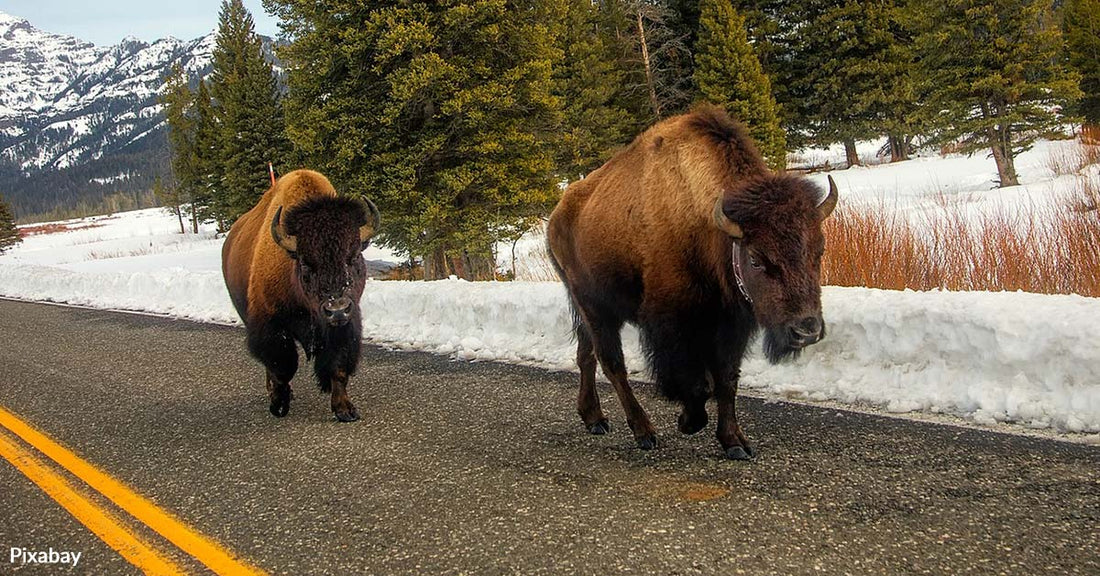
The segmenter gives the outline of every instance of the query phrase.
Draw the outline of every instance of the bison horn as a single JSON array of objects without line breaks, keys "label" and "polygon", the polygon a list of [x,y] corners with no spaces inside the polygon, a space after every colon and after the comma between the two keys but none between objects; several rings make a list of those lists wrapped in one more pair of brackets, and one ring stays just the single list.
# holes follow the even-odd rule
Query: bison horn
[{"label": "bison horn", "polygon": [[288,252],[291,257],[295,257],[297,250],[297,246],[296,237],[292,235],[285,235],[280,223],[281,213],[283,208],[281,205],[277,210],[271,222],[271,234],[274,242]]},{"label": "bison horn", "polygon": [[832,213],[836,206],[838,201],[838,189],[831,175],[828,176],[829,188],[829,193],[825,199],[821,203],[818,207],[823,220],[826,218]]},{"label": "bison horn", "polygon": [[374,203],[368,199],[364,199],[364,203],[368,213],[368,219],[366,223],[359,228],[359,236],[361,244],[361,249],[365,249],[369,241],[377,231],[380,225],[380,214],[378,209]]},{"label": "bison horn", "polygon": [[721,197],[715,202],[714,214],[714,218],[716,226],[732,238],[739,239],[744,237],[743,231],[740,225],[730,219],[725,213],[722,207],[723,201]]}]

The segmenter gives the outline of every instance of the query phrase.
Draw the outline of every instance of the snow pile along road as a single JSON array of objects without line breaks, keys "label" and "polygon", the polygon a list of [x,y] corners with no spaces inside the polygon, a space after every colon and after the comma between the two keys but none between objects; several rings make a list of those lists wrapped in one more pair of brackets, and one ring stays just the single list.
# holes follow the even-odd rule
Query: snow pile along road
[{"label": "snow pile along road", "polygon": [[[792,362],[772,366],[762,356],[757,342],[743,369],[743,388],[808,399],[873,404],[894,412],[924,411],[960,415],[981,423],[1007,421],[1070,432],[1100,432],[1100,349],[1083,336],[1100,323],[1100,307],[1094,299],[1072,296],[1050,296],[1019,293],[923,293],[825,287],[823,301],[828,336]],[[553,283],[470,283],[454,280],[424,283],[370,283],[363,299],[365,337],[399,347],[452,354],[459,358],[519,362],[562,370],[574,370],[575,345],[570,336],[571,321],[563,288]],[[628,367],[636,372],[644,367],[636,330],[628,327],[623,336]]]},{"label": "snow pile along road", "polygon": [[178,267],[142,272],[81,272],[46,266],[0,263],[0,295],[15,298],[55,302],[100,308],[150,312],[203,321],[230,323],[239,321],[231,303],[220,271],[191,271]]},{"label": "snow pile along road", "polygon": [[[1008,421],[1066,432],[1100,432],[1100,349],[1089,336],[1100,323],[1100,307],[1093,298],[1012,293],[921,293],[825,287],[823,301],[829,336],[789,363],[771,366],[763,359],[757,342],[743,369],[742,389],[818,401],[827,400],[879,406],[893,412],[922,411],[958,415],[980,423]],[[453,280],[433,282],[369,282],[362,300],[365,339],[403,349],[425,350],[467,360],[500,360],[562,370],[575,370],[570,316],[563,287],[551,282],[475,283]],[[0,295],[100,307],[147,311],[207,321],[236,322],[220,273],[169,268],[148,272],[79,272],[35,265],[7,263],[0,265]],[[635,329],[627,327],[624,337],[628,367],[638,376],[644,365]]]}]

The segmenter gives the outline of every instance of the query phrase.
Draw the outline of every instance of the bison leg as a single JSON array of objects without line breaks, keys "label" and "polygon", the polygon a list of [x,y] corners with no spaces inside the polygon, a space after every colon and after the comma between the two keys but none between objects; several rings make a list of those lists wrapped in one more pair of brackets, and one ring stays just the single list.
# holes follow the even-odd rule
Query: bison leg
[{"label": "bison leg", "polygon": [[292,393],[290,383],[298,368],[298,352],[292,337],[283,332],[262,330],[258,329],[249,333],[249,346],[251,353],[262,362],[266,369],[266,384],[270,400],[269,411],[277,417],[287,416]]},{"label": "bison leg", "polygon": [[697,397],[685,398],[682,403],[682,410],[678,418],[678,427],[681,432],[690,435],[695,434],[705,428],[708,422],[708,416],[705,405],[707,398],[704,396],[695,396]]},{"label": "bison leg", "polygon": [[734,369],[730,375],[716,377],[714,392],[718,409],[717,438],[724,450],[727,458],[735,460],[748,460],[755,456],[746,436],[738,423],[735,410],[736,398],[736,393],[739,377],[739,369]]},{"label": "bison leg", "polygon": [[282,380],[269,369],[266,372],[266,382],[270,400],[269,411],[277,417],[281,417],[286,416],[289,411],[289,405],[293,395],[291,388],[288,381]]},{"label": "bison leg", "polygon": [[605,375],[610,380],[624,410],[629,425],[639,447],[644,450],[656,449],[657,441],[655,429],[651,423],[648,415],[637,400],[628,381],[624,358],[621,345],[620,326],[602,327],[598,330],[589,325],[590,333],[597,357]]},{"label": "bison leg", "polygon": [[336,419],[342,422],[350,422],[359,420],[360,415],[348,396],[347,391],[348,376],[346,372],[339,370],[333,376],[331,382],[331,406]]},{"label": "bison leg", "polygon": [[580,370],[580,385],[577,404],[577,410],[589,433],[599,435],[610,432],[610,425],[603,413],[595,385],[595,376],[597,365],[597,360],[591,338],[586,327],[580,325],[575,328],[578,343],[577,364]]},{"label": "bison leg", "polygon": [[334,346],[320,350],[315,361],[315,371],[321,391],[331,393],[331,407],[336,419],[341,422],[351,422],[359,420],[360,416],[355,406],[350,400],[347,391],[349,377],[358,361],[359,347],[358,337],[349,336],[343,340],[349,344],[341,346]]}]

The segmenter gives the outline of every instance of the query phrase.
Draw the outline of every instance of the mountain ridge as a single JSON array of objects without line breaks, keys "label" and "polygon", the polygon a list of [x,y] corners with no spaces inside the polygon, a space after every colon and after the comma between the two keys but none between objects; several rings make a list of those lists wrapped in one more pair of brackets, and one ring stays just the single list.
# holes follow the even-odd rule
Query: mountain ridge
[{"label": "mountain ridge", "polygon": [[[0,11],[0,191],[19,218],[103,200],[107,195],[148,192],[156,175],[168,177],[171,173],[163,107],[157,100],[165,76],[174,64],[180,63],[193,82],[210,74],[216,32],[187,41],[171,37],[148,42],[130,36],[111,46],[98,46],[74,37],[41,31],[25,19]],[[274,61],[271,39],[262,36],[269,58]]]}]

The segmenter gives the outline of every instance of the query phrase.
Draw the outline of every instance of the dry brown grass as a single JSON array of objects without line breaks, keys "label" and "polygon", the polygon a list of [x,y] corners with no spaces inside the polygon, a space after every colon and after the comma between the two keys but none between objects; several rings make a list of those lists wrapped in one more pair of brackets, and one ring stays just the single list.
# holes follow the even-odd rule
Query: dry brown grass
[{"label": "dry brown grass", "polygon": [[162,252],[151,245],[150,246],[131,249],[123,249],[96,251],[89,252],[85,258],[87,260],[101,260],[139,256],[143,256]]},{"label": "dry brown grass", "polygon": [[922,222],[914,223],[894,211],[881,207],[859,211],[844,207],[826,222],[827,250],[823,265],[823,284],[842,286],[863,286],[882,289],[1012,291],[1100,296],[1100,211],[1067,208],[1052,214],[1036,208],[1025,208],[1013,215],[1003,212],[978,216],[971,220],[959,209],[946,208]]},{"label": "dry brown grass", "polygon": [[1100,129],[1093,127],[1087,127],[1082,130],[1082,134],[1076,141],[1076,145],[1051,147],[1046,160],[1046,167],[1055,175],[1070,175],[1079,173],[1088,166],[1100,163]]},{"label": "dry brown grass", "polygon": [[93,223],[81,225],[53,223],[46,223],[37,225],[23,226],[18,229],[20,237],[27,237],[37,235],[42,235],[95,228],[105,225],[101,223]]},{"label": "dry brown grass", "polygon": [[1081,141],[1087,145],[1100,146],[1100,125],[1083,125],[1081,132]]},{"label": "dry brown grass", "polygon": [[539,281],[556,282],[560,279],[551,262],[548,249],[545,243],[541,243],[522,259],[517,262],[513,279],[527,281]]},{"label": "dry brown grass", "polygon": [[1077,175],[1073,197],[1060,208],[1027,207],[968,216],[968,198],[937,196],[935,212],[914,221],[887,206],[860,209],[845,207],[825,223],[828,246],[823,266],[823,283],[830,285],[922,290],[1022,291],[1100,297],[1100,173],[1092,166],[1100,163],[1100,126],[1084,127],[1076,145],[1052,148],[1046,166],[1057,175]]},{"label": "dry brown grass", "polygon": [[399,265],[394,267],[389,270],[380,278],[382,280],[403,281],[424,280],[424,275],[422,266],[418,263],[403,262]]}]

